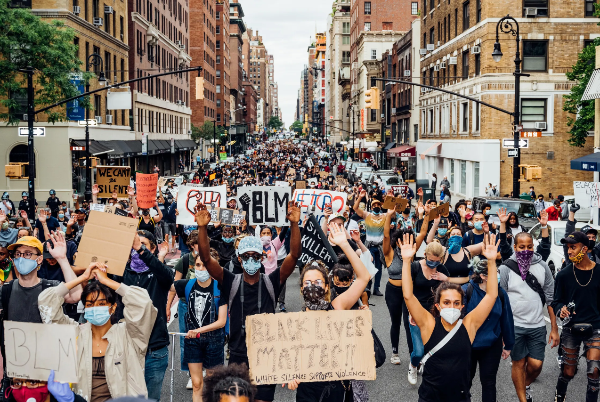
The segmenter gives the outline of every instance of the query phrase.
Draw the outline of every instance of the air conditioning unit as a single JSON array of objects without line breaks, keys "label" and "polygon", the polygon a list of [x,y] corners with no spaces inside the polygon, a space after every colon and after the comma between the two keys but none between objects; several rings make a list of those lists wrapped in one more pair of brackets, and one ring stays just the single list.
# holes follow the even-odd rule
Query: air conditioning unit
[{"label": "air conditioning unit", "polygon": [[427,53],[427,49],[420,49],[419,52],[420,55],[426,55]]},{"label": "air conditioning unit", "polygon": [[106,124],[112,124],[113,122],[113,116],[109,114],[107,115],[106,116]]},{"label": "air conditioning unit", "polygon": [[427,88],[423,87],[421,87],[421,92],[424,93],[427,91]]},{"label": "air conditioning unit", "polygon": [[95,120],[96,120],[98,124],[102,124],[102,116],[95,116]]},{"label": "air conditioning unit", "polygon": [[94,17],[93,20],[93,25],[98,27],[103,26],[103,18],[99,17]]},{"label": "air conditioning unit", "polygon": [[434,71],[438,71],[440,70],[440,66],[441,65],[437,64],[435,65],[434,66]]},{"label": "air conditioning unit", "polygon": [[384,119],[385,118],[385,114],[383,112],[381,115],[381,119]]},{"label": "air conditioning unit", "polygon": [[545,122],[536,122],[535,121],[534,126],[536,129],[545,130],[547,129],[547,123]]},{"label": "air conditioning unit", "polygon": [[426,49],[428,50],[426,51],[431,51],[435,50],[435,44],[427,44]]},{"label": "air conditioning unit", "polygon": [[538,9],[536,8],[525,8],[525,16],[528,17],[536,17]]},{"label": "air conditioning unit", "polygon": [[391,111],[392,114],[396,114],[396,110],[398,110],[396,108],[392,108]]},{"label": "air conditioning unit", "polygon": [[480,46],[473,46],[471,49],[471,53],[474,54],[480,54],[481,50]]},{"label": "air conditioning unit", "polygon": [[185,49],[185,45],[182,43],[183,44],[179,44],[179,48],[181,49]]},{"label": "air conditioning unit", "polygon": [[440,69],[445,69],[446,67],[446,62],[444,61],[443,60],[440,64]]},{"label": "air conditioning unit", "polygon": [[448,64],[451,65],[457,65],[457,57],[450,57],[449,60]]},{"label": "air conditioning unit", "polygon": [[181,46],[181,44],[182,44],[180,40],[176,40],[175,42],[177,46]]},{"label": "air conditioning unit", "polygon": [[104,6],[104,13],[107,14],[113,14],[113,7],[111,6]]},{"label": "air conditioning unit", "polygon": [[406,77],[410,77],[411,75],[411,71],[409,70],[404,70],[404,76]]},{"label": "air conditioning unit", "polygon": [[79,6],[73,6],[73,13],[77,15],[79,15],[81,11],[81,7]]}]

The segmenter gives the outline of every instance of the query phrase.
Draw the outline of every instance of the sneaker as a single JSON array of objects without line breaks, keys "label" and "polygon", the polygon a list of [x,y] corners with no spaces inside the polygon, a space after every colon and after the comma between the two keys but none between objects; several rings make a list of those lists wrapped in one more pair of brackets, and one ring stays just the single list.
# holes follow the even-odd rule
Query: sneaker
[{"label": "sneaker", "polygon": [[565,400],[565,396],[561,395],[558,395],[557,391],[555,391],[555,397],[554,401],[557,402],[564,402]]},{"label": "sneaker", "polygon": [[191,377],[190,377],[186,386],[186,389],[190,390],[194,389],[193,388]]},{"label": "sneaker", "polygon": [[533,402],[533,399],[531,395],[531,391],[530,386],[526,386],[526,401],[529,402]]},{"label": "sneaker", "polygon": [[400,358],[398,354],[393,354],[390,360],[392,364],[399,365],[401,362]]},{"label": "sneaker", "polygon": [[279,308],[280,312],[287,312],[287,310],[284,303],[280,303]]},{"label": "sneaker", "polygon": [[417,368],[412,366],[413,365],[409,365],[408,376],[408,381],[411,385],[415,385],[417,382]]},{"label": "sneaker", "polygon": [[376,289],[373,293],[374,296],[383,296],[383,294],[378,290],[380,289]]}]

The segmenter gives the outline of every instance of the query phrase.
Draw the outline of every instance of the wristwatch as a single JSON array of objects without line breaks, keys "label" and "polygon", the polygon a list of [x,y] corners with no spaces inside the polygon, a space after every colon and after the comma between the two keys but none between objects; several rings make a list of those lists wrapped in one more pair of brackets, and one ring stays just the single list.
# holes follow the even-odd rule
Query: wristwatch
[{"label": "wristwatch", "polygon": [[140,255],[145,251],[148,249],[146,247],[143,243],[140,248],[137,251],[138,254]]}]

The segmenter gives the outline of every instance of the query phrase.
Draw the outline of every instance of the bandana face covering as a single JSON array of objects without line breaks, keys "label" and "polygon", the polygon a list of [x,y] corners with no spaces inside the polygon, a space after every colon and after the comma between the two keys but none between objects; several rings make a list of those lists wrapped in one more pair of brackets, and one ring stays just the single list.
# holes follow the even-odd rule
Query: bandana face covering
[{"label": "bandana face covering", "polygon": [[531,265],[531,261],[534,253],[532,250],[526,250],[522,251],[515,252],[522,280],[526,280],[527,273],[528,273]]},{"label": "bandana face covering", "polygon": [[308,286],[304,286],[302,290],[304,301],[304,305],[303,310],[310,310],[314,311],[321,310],[326,310],[330,304],[324,299],[325,289],[320,286],[314,285],[312,284]]},{"label": "bandana face covering", "polygon": [[142,261],[139,255],[136,250],[132,250],[131,255],[131,257],[130,266],[133,271],[137,273],[141,273],[146,271],[149,269],[147,265]]}]

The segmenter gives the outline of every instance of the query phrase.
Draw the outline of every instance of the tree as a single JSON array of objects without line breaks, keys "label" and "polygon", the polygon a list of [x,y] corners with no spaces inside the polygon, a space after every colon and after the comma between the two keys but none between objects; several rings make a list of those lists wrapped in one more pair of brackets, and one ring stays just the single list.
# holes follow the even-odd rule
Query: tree
[{"label": "tree", "polygon": [[[573,87],[570,93],[564,96],[566,100],[563,106],[563,110],[574,115],[567,118],[567,123],[571,128],[569,132],[570,136],[569,141],[570,146],[584,147],[589,131],[594,131],[595,119],[595,104],[594,100],[586,101],[581,100],[595,67],[595,60],[596,46],[600,46],[600,38],[595,38],[592,43],[585,47],[578,57],[577,63],[572,67],[572,71],[566,73],[567,79],[578,82]],[[600,16],[598,4],[594,4],[596,8],[594,15],[597,17]]]},{"label": "tree", "polygon": [[272,116],[269,120],[268,124],[267,125],[268,128],[278,130],[282,128],[283,128],[283,124],[279,118],[280,117],[274,116]]},{"label": "tree", "polygon": [[301,133],[303,128],[303,124],[301,121],[297,120],[289,127],[290,131],[294,131],[298,133]]},{"label": "tree", "polygon": [[218,126],[214,130],[214,123],[211,121],[205,121],[202,126],[198,127],[192,124],[191,127],[191,139],[197,142],[201,139],[209,141],[209,142],[213,140],[213,136],[220,141],[221,136],[225,134],[225,130],[222,126]]},{"label": "tree", "polygon": [[[7,109],[0,113],[0,119],[7,120],[9,124],[18,124],[21,117],[14,112],[23,106],[16,99],[27,99],[26,74],[17,70],[30,66],[34,68],[35,102],[36,108],[47,106],[79,94],[77,87],[69,81],[70,73],[80,73],[82,62],[78,57],[78,48],[74,43],[75,31],[60,21],[45,22],[27,9],[9,7],[9,0],[0,0],[0,61],[0,103]],[[65,106],[47,111],[48,121],[52,123],[66,119]],[[85,107],[89,107],[89,100],[81,99],[80,104]],[[84,79],[90,79],[94,74],[84,74]]]}]

